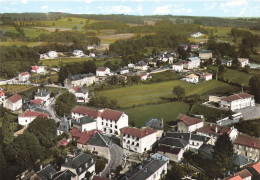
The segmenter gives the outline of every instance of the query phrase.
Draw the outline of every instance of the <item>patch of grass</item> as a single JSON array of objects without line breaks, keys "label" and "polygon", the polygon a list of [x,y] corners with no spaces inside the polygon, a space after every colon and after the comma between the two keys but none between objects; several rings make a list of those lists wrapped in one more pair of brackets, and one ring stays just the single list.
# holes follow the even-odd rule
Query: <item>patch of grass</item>
[{"label": "patch of grass", "polygon": [[30,28],[22,28],[24,31],[26,37],[31,37],[32,38],[39,37],[40,34],[50,34],[50,32],[46,30],[42,29]]},{"label": "patch of grass", "polygon": [[178,80],[171,81],[149,84],[139,84],[120,88],[102,91],[97,92],[97,95],[102,95],[118,101],[120,107],[130,107],[134,105],[142,105],[150,103],[155,103],[162,102],[161,97],[173,97],[172,91],[174,86],[178,86],[179,85],[185,88],[186,92],[186,95],[198,94],[203,96],[205,98],[211,94],[223,94],[229,92],[238,92],[239,88],[220,81],[213,80],[206,82],[198,84],[193,84]]},{"label": "patch of grass", "polygon": [[2,33],[9,32],[16,32],[16,30],[14,26],[8,25],[0,25],[0,31],[1,29]]},{"label": "patch of grass", "polygon": [[29,42],[15,41],[9,41],[11,42],[7,41],[9,42],[0,42],[0,46],[14,46],[12,45],[21,46],[29,46],[30,47],[39,45],[43,43],[44,42]]},{"label": "patch of grass", "polygon": [[[239,71],[227,68],[226,69],[222,76],[224,80],[225,81],[238,84],[245,86],[248,86],[249,84],[249,80],[253,77],[251,76],[253,75],[249,74]],[[208,68],[216,71],[217,69],[217,67],[215,66],[209,66]]]},{"label": "patch of grass", "polygon": [[5,91],[3,92],[10,93],[17,93],[21,92],[26,91],[34,87],[35,86],[29,85],[10,85],[6,84],[8,85],[1,85],[0,88],[1,88]]},{"label": "patch of grass", "polygon": [[148,120],[152,118],[162,119],[163,117],[164,124],[171,121],[175,121],[179,113],[183,113],[186,114],[189,110],[189,105],[185,103],[181,102],[172,102],[174,103],[170,103],[151,105],[147,105],[145,106],[132,108],[124,109],[123,110],[129,117],[129,122],[134,122],[134,123],[136,127],[140,127]]},{"label": "patch of grass", "polygon": [[163,72],[152,74],[152,81],[157,82],[172,80],[176,79],[180,79],[182,77],[181,74],[182,73],[178,73],[171,71],[165,71]]}]

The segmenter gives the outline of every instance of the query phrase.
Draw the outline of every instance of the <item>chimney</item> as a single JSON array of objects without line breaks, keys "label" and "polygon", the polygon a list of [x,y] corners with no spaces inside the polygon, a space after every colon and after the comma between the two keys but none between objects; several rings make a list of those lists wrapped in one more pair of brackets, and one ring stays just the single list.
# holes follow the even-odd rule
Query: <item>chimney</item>
[{"label": "chimney", "polygon": [[163,119],[162,117],[161,128],[163,128]]},{"label": "chimney", "polygon": [[51,172],[49,178],[52,179],[52,175],[53,176]]},{"label": "chimney", "polygon": [[43,166],[41,163],[40,168],[41,171],[43,167]]},{"label": "chimney", "polygon": [[215,127],[215,132],[218,133],[218,126]]}]

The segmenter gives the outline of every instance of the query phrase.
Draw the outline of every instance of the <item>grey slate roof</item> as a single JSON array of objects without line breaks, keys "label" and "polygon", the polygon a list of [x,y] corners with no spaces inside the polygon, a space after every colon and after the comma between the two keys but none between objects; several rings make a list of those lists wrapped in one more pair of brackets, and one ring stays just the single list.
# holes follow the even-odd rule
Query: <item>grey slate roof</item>
[{"label": "grey slate roof", "polygon": [[240,154],[235,154],[232,158],[232,162],[236,165],[240,167],[244,166],[253,162],[253,160],[251,159],[249,159],[244,156]]},{"label": "grey slate roof", "polygon": [[88,93],[88,88],[84,87],[80,87],[76,92],[77,93],[81,93],[85,94]]},{"label": "grey slate roof", "polygon": [[87,144],[92,145],[104,147],[108,147],[110,143],[111,139],[110,141],[110,138],[105,135],[101,133],[98,132],[94,134],[88,142]]},{"label": "grey slate roof", "polygon": [[35,96],[45,97],[51,93],[46,89],[41,89],[39,90],[36,92],[35,91]]},{"label": "grey slate roof", "polygon": [[159,145],[160,144],[171,146],[182,148],[185,148],[189,143],[188,141],[181,139],[171,138],[167,137],[159,141]]},{"label": "grey slate roof", "polygon": [[72,75],[68,76],[68,80],[69,79],[72,81],[83,79],[87,77],[91,77],[95,75],[92,73],[88,73],[90,74],[82,74]]},{"label": "grey slate roof", "polygon": [[79,153],[79,154],[74,157],[70,158],[68,158],[67,162],[66,162],[61,166],[71,168],[76,170],[77,175],[79,175],[83,173],[94,164],[95,164],[94,156],[93,155],[82,152]]},{"label": "grey slate roof", "polygon": [[48,180],[52,178],[50,177],[55,174],[57,172],[55,168],[50,164],[47,165],[47,166],[35,173],[38,175],[38,176],[44,180]]},{"label": "grey slate roof", "polygon": [[201,141],[205,143],[211,138],[204,136],[195,134],[187,133],[171,132],[166,132],[165,135],[167,137],[169,137],[181,139],[188,141],[190,140]]},{"label": "grey slate roof", "polygon": [[151,119],[147,121],[144,125],[144,127],[149,127],[156,130],[162,130],[163,129],[162,125],[162,121],[158,119]]},{"label": "grey slate roof", "polygon": [[138,180],[144,180],[146,179],[156,172],[156,171],[167,163],[167,161],[156,159],[150,159],[143,161],[141,164],[135,167],[131,170],[127,172],[118,179],[121,180],[133,180],[131,179]]},{"label": "grey slate roof", "polygon": [[76,175],[74,173],[67,169],[68,170],[58,172],[53,176],[52,180],[71,180],[71,179],[76,177]]},{"label": "grey slate roof", "polygon": [[72,123],[76,125],[81,125],[79,126],[93,122],[97,121],[93,118],[86,116],[83,117],[79,118],[77,122],[77,120],[72,120]]},{"label": "grey slate roof", "polygon": [[199,50],[199,53],[212,53],[212,51],[211,50],[201,49],[203,50]]},{"label": "grey slate roof", "polygon": [[212,159],[212,154],[214,151],[214,146],[209,144],[202,144],[199,149],[199,151],[204,157],[208,159]]},{"label": "grey slate roof", "polygon": [[65,115],[64,116],[60,122],[60,123],[57,129],[58,130],[68,133],[66,132],[69,132],[69,123]]}]

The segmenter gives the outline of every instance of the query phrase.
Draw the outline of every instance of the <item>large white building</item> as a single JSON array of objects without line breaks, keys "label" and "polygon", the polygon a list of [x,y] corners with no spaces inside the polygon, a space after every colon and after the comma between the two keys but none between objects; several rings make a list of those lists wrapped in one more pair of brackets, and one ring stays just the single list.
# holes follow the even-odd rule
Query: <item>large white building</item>
[{"label": "large white building", "polygon": [[18,116],[18,124],[25,126],[29,124],[35,119],[40,116],[41,117],[49,118],[49,114],[47,113],[32,111],[28,110]]},{"label": "large white building", "polygon": [[40,55],[40,59],[51,59],[59,57],[58,56],[57,52],[55,51],[48,51],[47,53],[41,54]]},{"label": "large white building", "polygon": [[156,130],[154,130],[151,128],[147,127],[142,129],[138,129],[133,127],[126,127],[121,129],[121,144],[124,149],[130,150],[136,152],[141,153],[141,154],[146,151],[152,149],[153,146],[157,139],[157,137]]},{"label": "large white building", "polygon": [[233,111],[233,110],[240,109],[251,106],[255,106],[255,103],[254,96],[246,93],[240,93],[238,94],[237,94],[223,98],[221,99],[220,103],[220,107],[229,109]]},{"label": "large white building", "polygon": [[178,62],[178,63],[173,64],[172,66],[172,70],[175,71],[179,72],[183,71],[183,63]]},{"label": "large white building", "polygon": [[69,77],[64,80],[64,87],[69,88],[69,89],[77,86],[85,86],[83,85],[89,86],[96,82],[98,80],[94,74],[90,73],[88,74],[82,74],[67,76]]},{"label": "large white building", "polygon": [[189,74],[191,75],[188,75],[184,78],[182,79],[185,80],[186,82],[193,83],[198,83],[199,81],[199,76],[198,76],[194,74]]},{"label": "large white building", "polygon": [[46,73],[45,68],[45,66],[31,66],[31,68],[32,70],[30,71],[38,74],[45,74]]},{"label": "large white building", "polygon": [[89,98],[88,97],[89,93],[88,92],[88,88],[84,87],[77,86],[73,88],[69,91],[74,94],[78,103],[84,103],[88,102]]},{"label": "large white building", "polygon": [[148,69],[148,64],[147,63],[143,61],[140,61],[134,65],[134,69],[142,70],[145,71]]},{"label": "large white building", "polygon": [[21,82],[25,82],[29,81],[30,76],[28,72],[22,72],[24,73],[20,73],[18,76],[18,81]]},{"label": "large white building", "polygon": [[96,72],[96,76],[110,76],[111,74],[110,69],[106,67],[104,68],[100,67],[98,68],[97,68]]},{"label": "large white building", "polygon": [[95,119],[96,121],[96,129],[100,130],[107,134],[108,135],[112,135],[119,136],[120,134],[120,129],[121,129],[128,126],[128,115],[127,115],[123,112],[118,111],[109,109],[105,108],[107,109],[97,110],[86,107],[78,106],[71,111],[71,117],[76,120],[82,117],[87,116]]},{"label": "large white building", "polygon": [[203,60],[207,60],[211,58],[212,58],[212,51],[211,50],[207,50],[203,49],[204,50],[200,50],[199,53],[199,58]]},{"label": "large white building", "polygon": [[179,114],[177,118],[178,131],[181,132],[188,133],[193,132],[202,127],[203,127],[204,123],[203,120],[194,118],[183,114]]},{"label": "large white building", "polygon": [[198,68],[200,65],[200,61],[201,61],[199,57],[191,57],[186,61],[182,62],[183,64],[183,68],[187,69],[191,69]]},{"label": "large white building", "polygon": [[21,108],[22,106],[22,97],[17,94],[14,95],[5,100],[3,104],[4,107],[13,111],[15,111]]}]

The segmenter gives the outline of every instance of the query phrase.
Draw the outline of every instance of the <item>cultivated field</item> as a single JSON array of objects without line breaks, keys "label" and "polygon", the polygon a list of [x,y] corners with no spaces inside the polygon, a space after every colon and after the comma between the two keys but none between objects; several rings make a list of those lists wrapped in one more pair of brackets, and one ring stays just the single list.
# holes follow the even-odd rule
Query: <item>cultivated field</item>
[{"label": "cultivated field", "polygon": [[17,93],[21,92],[26,91],[34,87],[35,86],[29,85],[1,85],[0,88],[1,88],[7,93]]},{"label": "cultivated field", "polygon": [[195,85],[196,84],[192,84],[182,81],[178,80],[169,81],[165,82],[149,84],[141,84],[109,90],[101,91],[96,94],[101,95],[111,98],[109,99],[116,99],[121,107],[131,107],[134,105],[146,104],[151,103],[157,103],[162,101],[161,97],[173,97],[172,91],[174,86],[178,86],[179,85],[185,88],[186,92],[186,95],[198,94],[203,96],[205,99],[210,94],[221,94],[229,92],[236,92],[240,89],[233,86],[219,81],[213,80]]},{"label": "cultivated field", "polygon": [[99,38],[105,40],[113,40],[115,41],[121,39],[128,39],[134,36],[136,34],[132,33],[124,33],[120,34],[108,34],[96,36]]},{"label": "cultivated field", "polygon": [[175,121],[179,113],[183,113],[186,114],[189,110],[189,105],[185,103],[181,102],[172,102],[174,103],[169,103],[152,105],[148,105],[140,107],[131,108],[122,110],[129,116],[129,120],[130,122],[134,122],[136,127],[140,127],[148,120],[152,118],[163,119],[165,125],[167,122],[174,121]]},{"label": "cultivated field", "polygon": [[45,42],[29,42],[15,41],[9,41],[11,42],[8,41],[6,42],[0,42],[0,46],[14,46],[12,45],[21,46],[27,46],[31,47],[40,45],[41,44]]}]

